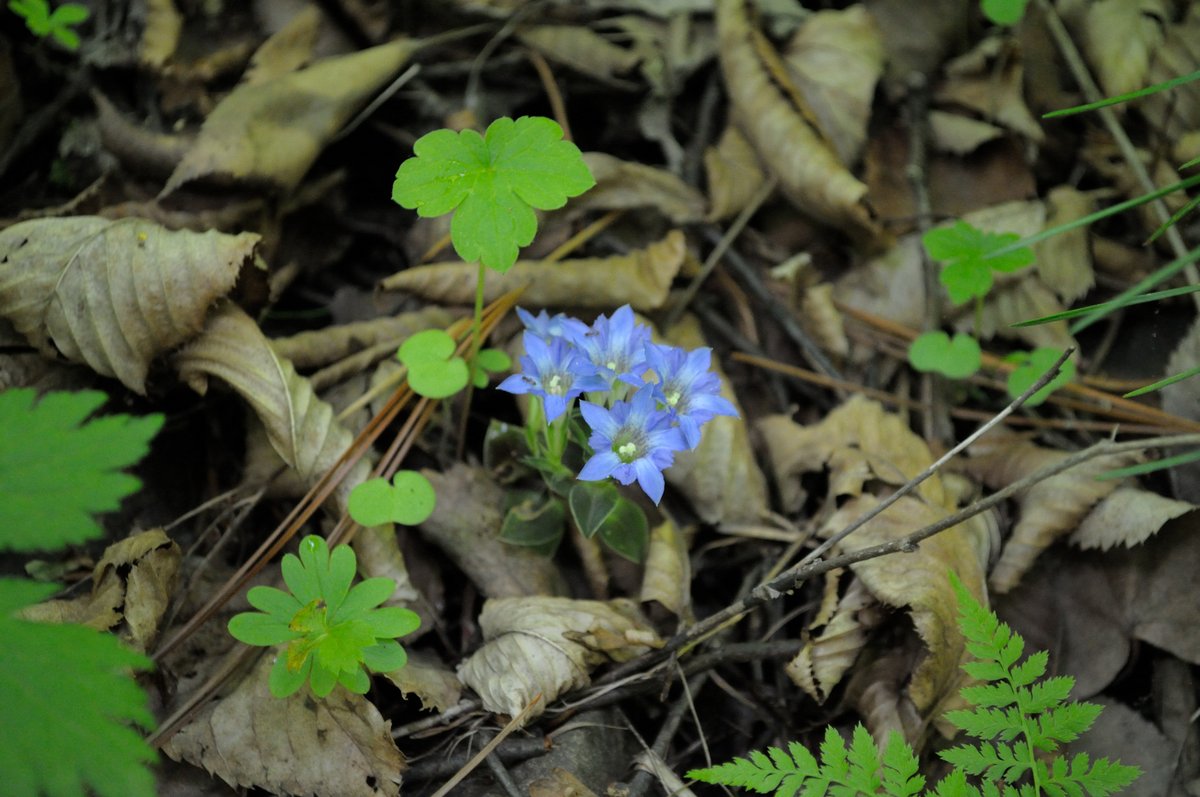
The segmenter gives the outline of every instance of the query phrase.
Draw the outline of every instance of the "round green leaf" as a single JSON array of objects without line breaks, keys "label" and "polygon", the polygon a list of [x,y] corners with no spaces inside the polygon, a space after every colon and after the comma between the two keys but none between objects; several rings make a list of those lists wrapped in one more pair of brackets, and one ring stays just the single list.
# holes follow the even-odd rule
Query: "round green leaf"
[{"label": "round green leaf", "polygon": [[1024,16],[1027,0],[982,0],[981,9],[986,17],[992,22],[999,25],[1012,26],[1020,22]]},{"label": "round green leaf", "polygon": [[438,329],[429,329],[417,333],[407,338],[397,351],[397,359],[410,368],[416,363],[444,362],[452,357],[457,347],[456,341],[445,331]]},{"label": "round green leaf", "polygon": [[505,352],[499,349],[491,348],[484,348],[479,351],[477,356],[476,361],[480,367],[489,372],[497,372],[506,371],[511,368],[512,364],[511,357]]},{"label": "round green leaf", "polygon": [[[1050,347],[1041,347],[1027,354],[1018,353],[1006,359],[1024,363],[1009,374],[1007,381],[1007,389],[1010,396],[1016,398],[1036,382],[1057,360],[1063,351]],[[1063,365],[1059,374],[1044,387],[1035,393],[1026,401],[1025,406],[1035,406],[1041,404],[1057,389],[1074,379],[1076,370],[1073,360],[1067,360]]]},{"label": "round green leaf", "polygon": [[370,687],[370,679],[366,672],[360,667],[356,667],[350,670],[344,670],[339,673],[338,682],[341,684],[349,691],[356,694],[366,694]]},{"label": "round green leaf", "polygon": [[951,339],[944,331],[926,332],[914,340],[910,347],[908,357],[914,368],[924,372],[939,372],[952,379],[963,379],[977,372],[981,366],[982,354],[978,342],[968,335],[958,333]]},{"label": "round green leaf", "polygon": [[469,370],[465,361],[458,356],[451,360],[443,362],[421,362],[409,366],[408,383],[414,392],[427,398],[436,399],[446,398],[457,393],[466,387],[469,380]]},{"label": "round green leaf", "polygon": [[349,514],[354,521],[365,527],[377,526],[390,522],[393,499],[393,491],[391,485],[384,478],[373,478],[356,485],[351,492],[347,504]]},{"label": "round green leaf", "polygon": [[405,666],[407,662],[407,654],[401,645],[393,640],[388,640],[367,648],[363,651],[363,662],[370,671],[385,673],[397,670]]},{"label": "round green leaf", "polygon": [[417,471],[403,470],[395,474],[390,484],[382,478],[371,479],[358,485],[352,490],[348,503],[349,512],[355,521],[365,526],[374,526],[390,522],[405,525],[417,525],[429,517],[436,503],[436,495],[432,484]]},{"label": "round green leaf", "polygon": [[306,666],[311,661],[310,686],[314,695],[319,698],[323,698],[329,695],[337,681],[338,673],[323,666],[311,655],[306,661]]},{"label": "round green leaf", "polygon": [[642,563],[649,536],[648,522],[644,513],[637,505],[621,496],[612,511],[606,516],[599,529],[600,537],[611,550],[635,563]]},{"label": "round green leaf", "polygon": [[992,269],[979,260],[960,260],[946,265],[939,274],[939,280],[946,289],[952,301],[956,304],[962,304],[973,298],[986,296],[993,283]]}]

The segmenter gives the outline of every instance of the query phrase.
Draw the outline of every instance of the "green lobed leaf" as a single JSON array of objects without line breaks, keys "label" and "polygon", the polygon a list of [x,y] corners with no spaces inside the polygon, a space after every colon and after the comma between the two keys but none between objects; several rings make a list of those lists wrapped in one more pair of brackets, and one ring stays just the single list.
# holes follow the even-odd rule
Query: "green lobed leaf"
[{"label": "green lobed leaf", "polygon": [[359,484],[352,491],[348,501],[348,509],[352,518],[362,526],[374,526],[386,523],[396,523],[411,526],[421,523],[431,515],[436,504],[436,494],[430,481],[417,471],[403,470],[395,472],[390,483],[382,478],[370,479]]},{"label": "green lobed leaf", "polygon": [[340,671],[338,675],[338,682],[349,691],[356,694],[365,694],[369,691],[370,685],[370,678],[364,670],[357,667],[353,669]]},{"label": "green lobed leaf", "polygon": [[919,762],[911,747],[900,733],[894,731],[889,733],[882,757],[883,770],[882,783],[885,793],[891,797],[915,797],[921,794],[925,784],[925,778],[918,773]]},{"label": "green lobed leaf", "polygon": [[401,607],[392,606],[373,610],[364,616],[364,620],[376,638],[391,638],[404,636],[413,632],[419,628],[420,622],[419,616],[411,610]]},{"label": "green lobed leaf", "polygon": [[323,666],[313,655],[308,658],[312,663],[309,681],[310,688],[314,696],[321,698],[328,696],[332,691],[338,680],[340,672]]},{"label": "green lobed leaf", "polygon": [[1020,22],[1023,18],[1028,0],[981,0],[981,10],[990,21],[998,25],[1013,26]]},{"label": "green lobed leaf", "polygon": [[552,120],[541,117],[495,119],[482,137],[473,129],[455,133],[444,129],[423,136],[414,144],[414,156],[400,165],[393,187],[393,200],[427,218],[453,212],[450,237],[459,257],[502,272],[514,265],[520,247],[531,244],[538,228],[533,208],[547,210],[562,207],[568,198],[581,194],[596,184],[575,144],[562,140],[562,129]]},{"label": "green lobed leaf", "polygon": [[303,634],[290,628],[288,622],[283,622],[272,616],[256,612],[245,612],[236,615],[229,620],[227,628],[231,636],[244,643],[256,646],[273,646],[300,638]]},{"label": "green lobed leaf", "polygon": [[961,379],[971,376],[979,370],[982,364],[982,351],[977,341],[969,335],[958,333],[951,339],[949,335],[942,331],[930,331],[918,336],[910,345],[908,358],[913,367],[922,372],[938,372],[952,379]]},{"label": "green lobed leaf", "polygon": [[284,655],[277,655],[269,677],[268,684],[269,690],[274,697],[282,699],[291,695],[298,691],[311,674],[313,663],[312,655],[306,657],[299,668],[293,670],[288,667],[288,658]]},{"label": "green lobed leaf", "polygon": [[339,622],[364,617],[367,611],[381,604],[390,597],[395,590],[395,581],[382,577],[377,577],[364,580],[352,588],[336,614],[331,615],[331,622]]},{"label": "green lobed leaf", "polygon": [[291,594],[271,586],[257,586],[250,589],[247,594],[247,600],[253,606],[287,625],[303,605]]},{"label": "green lobed leaf", "polygon": [[17,389],[0,392],[0,426],[5,437],[0,449],[0,550],[28,551],[56,548],[101,536],[101,530],[91,515],[119,509],[121,499],[141,488],[140,480],[121,471],[146,455],[150,441],[162,426],[163,416],[110,415],[87,420],[106,400],[105,394],[95,391],[48,393],[38,401],[32,389]]},{"label": "green lobed leaf", "polygon": [[335,673],[359,667],[363,650],[375,644],[376,637],[371,626],[367,621],[355,619],[329,625],[314,649],[315,657],[314,667],[325,668]]},{"label": "green lobed leaf", "polygon": [[[1020,352],[1009,355],[1006,360],[1022,363],[1010,373],[1007,379],[1007,389],[1010,396],[1016,398],[1029,388],[1047,371],[1054,365],[1062,354],[1062,350],[1050,347],[1040,347],[1028,353]],[[1025,402],[1025,406],[1036,406],[1042,403],[1056,390],[1074,379],[1076,370],[1073,360],[1068,359],[1063,365],[1059,374],[1044,387],[1036,392]]]},{"label": "green lobed leaf", "polygon": [[281,561],[281,570],[287,587],[302,605],[306,605],[320,599],[320,587],[316,575],[305,567],[296,555],[289,553],[284,556]]},{"label": "green lobed leaf", "polygon": [[387,640],[367,648],[363,652],[363,662],[370,670],[381,673],[392,672],[405,666],[407,662],[407,654],[401,645],[395,641]]},{"label": "green lobed leaf", "polygon": [[1034,262],[1034,252],[1027,246],[1011,247],[1021,239],[1013,233],[999,234],[983,232],[967,222],[959,220],[952,226],[933,229],[924,234],[922,241],[929,256],[946,264],[938,278],[946,288],[953,302],[959,304],[975,297],[984,297],[991,287],[993,271],[1011,272]]},{"label": "green lobed leaf", "polygon": [[332,615],[336,613],[346,596],[357,571],[356,555],[349,545],[342,544],[335,547],[330,554],[327,572],[322,588],[328,613]]},{"label": "green lobed leaf", "polygon": [[154,777],[146,766],[156,755],[132,725],[151,730],[155,724],[144,693],[127,672],[151,668],[150,660],[123,647],[116,637],[74,624],[45,624],[16,619],[12,611],[48,597],[57,587],[19,579],[0,578],[0,636],[4,641],[4,654],[0,662],[0,727],[6,729],[4,745],[0,745],[0,765],[6,794],[63,796],[84,794],[85,788],[102,797],[152,797],[155,793]]}]

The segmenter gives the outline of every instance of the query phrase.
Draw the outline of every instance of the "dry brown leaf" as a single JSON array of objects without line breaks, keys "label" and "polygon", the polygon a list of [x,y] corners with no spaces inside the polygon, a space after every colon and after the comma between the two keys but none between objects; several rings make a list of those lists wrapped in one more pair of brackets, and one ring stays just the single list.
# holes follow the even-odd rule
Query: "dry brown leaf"
[{"label": "dry brown leaf", "polygon": [[865,610],[877,603],[860,579],[852,579],[845,595],[838,599],[836,591],[839,578],[835,576],[826,582],[833,585],[832,616],[812,623],[812,628],[819,631],[785,667],[785,672],[791,680],[818,703],[823,704],[853,664],[868,640],[868,632],[878,618],[870,618],[864,623],[862,617]]},{"label": "dry brown leaf", "polygon": [[181,558],[180,547],[159,528],[134,534],[109,546],[93,570],[92,590],[90,594],[73,600],[53,600],[31,607],[24,613],[27,618],[41,621],[81,623],[102,631],[116,629],[121,640],[140,653],[151,649],[159,631],[159,627],[176,587]]},{"label": "dry brown leaf", "polygon": [[[1070,335],[1065,320],[1025,327],[1012,327],[1015,323],[1063,311],[1064,307],[1051,289],[1046,286],[1033,271],[1021,273],[1012,278],[998,278],[984,300],[979,337],[986,341],[997,336],[1004,338],[1019,340],[1033,347],[1053,347],[1061,350],[1069,346],[1079,348],[1078,342]],[[973,331],[974,316],[969,303],[960,307],[953,326],[960,331]]]},{"label": "dry brown leaf", "polygon": [[571,25],[530,25],[519,28],[516,35],[520,41],[548,58],[601,81],[611,81],[618,75],[629,71],[641,61],[641,55],[634,49],[626,49],[611,42],[585,26]]},{"label": "dry brown leaf", "polygon": [[[1181,158],[1179,148],[1195,150],[1200,122],[1200,85],[1193,81],[1150,96],[1140,101],[1143,114],[1165,141],[1176,143],[1176,162],[1185,162],[1200,153]],[[1168,27],[1165,42],[1155,52],[1145,84],[1155,84],[1193,72],[1200,61],[1200,5],[1189,3],[1185,19]],[[1184,138],[1191,138],[1193,143],[1184,142]]]},{"label": "dry brown leaf", "polygon": [[[731,384],[714,357],[711,368],[721,381],[721,394],[738,409],[739,417],[716,416],[705,425],[700,445],[696,449],[677,453],[673,466],[664,472],[667,482],[681,491],[689,500],[694,511],[706,523],[758,523],[768,513],[766,479],[757,464],[750,440],[745,418]],[[695,316],[686,315],[664,335],[667,342],[689,350],[707,345]]]},{"label": "dry brown leaf", "polygon": [[[1095,278],[1087,229],[1077,229],[1058,233],[1050,238],[1034,245],[1038,275],[1041,281],[1063,301],[1068,304],[1081,297],[1095,285]],[[1047,215],[1043,227],[1048,228],[1074,221],[1094,211],[1092,199],[1072,186],[1058,186],[1049,192],[1046,199]]]},{"label": "dry brown leaf", "polygon": [[650,208],[665,216],[674,224],[681,225],[702,221],[705,217],[706,200],[697,190],[666,170],[631,161],[625,161],[601,152],[584,152],[584,158],[596,182],[595,186],[570,204],[569,209],[573,212],[583,209],[599,209],[604,210]]},{"label": "dry brown leaf", "polygon": [[1004,135],[1004,131],[999,127],[991,123],[945,111],[934,109],[929,112],[928,119],[933,145],[939,150],[959,155],[965,155],[973,152],[984,143],[998,139]]},{"label": "dry brown leaf", "polygon": [[752,144],[735,124],[728,124],[715,147],[706,148],[704,159],[710,206],[707,221],[717,221],[733,217],[743,210],[751,201],[767,178]]},{"label": "dry brown leaf", "polygon": [[277,794],[339,795],[343,797],[399,797],[401,775],[407,764],[390,736],[390,724],[366,698],[338,687],[325,699],[314,700],[306,688],[282,700],[270,694],[267,684],[274,657],[264,654],[232,693],[220,700],[206,704],[192,720],[162,746],[163,752],[176,761],[186,760],[238,788],[261,788]]},{"label": "dry brown leaf", "polygon": [[[623,661],[644,653],[660,641],[629,600],[597,601],[554,597],[536,596],[487,600],[477,621],[485,641],[482,647],[457,667],[460,680],[479,695],[486,711],[516,716],[540,694],[541,699],[528,718],[541,714],[545,706],[567,691],[590,684],[590,670],[607,660]],[[589,644],[599,633],[621,640],[621,645],[601,652]]]},{"label": "dry brown leaf", "polygon": [[693,620],[690,588],[691,584],[691,570],[686,536],[669,517],[651,530],[639,598],[642,603],[657,601],[686,623]]},{"label": "dry brown leaf", "polygon": [[296,187],[329,140],[386,84],[422,44],[408,39],[400,39],[355,53],[326,59],[300,70],[257,85],[240,85],[216,106],[205,121],[196,140],[166,183],[163,194],[169,194],[188,182],[203,179],[226,183],[267,183],[285,192]]},{"label": "dry brown leaf", "polygon": [[435,488],[438,499],[432,515],[418,527],[422,536],[439,547],[486,597],[495,598],[537,595],[566,595],[569,590],[564,578],[552,560],[529,549],[504,542],[498,538],[504,516],[505,492],[484,469],[457,463],[445,472],[423,471]]},{"label": "dry brown leaf", "polygon": [[802,317],[805,328],[825,351],[838,357],[845,357],[849,352],[849,341],[846,335],[842,314],[834,305],[833,294],[834,289],[832,283],[823,283],[807,289],[804,294],[801,305]]},{"label": "dry brown leaf", "polygon": [[384,677],[393,683],[403,694],[416,696],[420,700],[423,709],[443,712],[457,704],[461,698],[462,686],[454,672],[436,657],[419,651],[408,651],[408,659],[406,664],[398,670],[382,673]]},{"label": "dry brown leaf", "polygon": [[[521,302],[525,307],[584,307],[609,309],[627,303],[637,310],[646,311],[659,308],[665,302],[670,285],[682,265],[687,243],[682,232],[673,229],[664,239],[628,254],[602,258],[584,258],[553,262],[520,260],[504,274],[489,273],[485,286],[485,301],[490,302],[511,290],[524,286]],[[451,304],[469,304],[474,301],[478,268],[475,264],[448,262],[410,268],[384,279],[381,284],[384,289],[405,291],[433,300]]]},{"label": "dry brown leaf", "polygon": [[311,59],[323,18],[322,13],[317,5],[308,5],[292,17],[281,29],[270,36],[255,52],[243,78],[242,85],[251,86],[265,83],[295,71]]},{"label": "dry brown leaf", "polygon": [[[308,380],[298,374],[290,361],[277,355],[256,323],[237,306],[225,301],[213,314],[203,334],[176,356],[174,362],[182,379],[202,395],[207,389],[209,378],[216,376],[230,386],[249,404],[265,428],[268,441],[284,463],[296,472],[306,486],[311,488],[325,472],[333,467],[354,438],[334,417],[331,406],[317,397]],[[419,596],[409,577],[392,525],[363,528],[353,541],[361,573],[367,577],[390,577],[398,586],[389,603],[414,602]],[[365,457],[350,471],[333,492],[337,515],[345,514],[350,491],[369,477],[370,467]]]},{"label": "dry brown leaf", "polygon": [[1118,545],[1129,547],[1140,544],[1159,532],[1167,522],[1197,509],[1196,505],[1168,498],[1136,487],[1121,486],[1104,498],[1089,512],[1070,537],[1070,542],[1081,548],[1107,550]]},{"label": "dry brown leaf", "polygon": [[146,18],[139,49],[140,60],[144,65],[154,68],[162,67],[175,53],[183,26],[183,18],[175,7],[172,0],[147,0],[145,10]]},{"label": "dry brown leaf", "polygon": [[1164,36],[1163,23],[1171,17],[1164,0],[1098,0],[1088,6],[1084,14],[1081,35],[1084,51],[1106,96],[1126,93],[1146,86],[1151,61],[1162,46]]},{"label": "dry brown leaf", "polygon": [[391,316],[325,327],[319,330],[308,331],[287,337],[271,339],[271,345],[279,356],[289,360],[298,368],[319,368],[351,355],[356,352],[385,341],[401,340],[419,331],[434,328],[446,328],[454,318],[445,308],[428,306],[419,310]]},{"label": "dry brown leaf", "polygon": [[814,114],[827,141],[831,142],[842,164],[853,164],[858,160],[864,143],[876,84],[883,72],[884,50],[881,32],[864,6],[859,5],[843,10],[821,10],[809,16],[789,42],[784,55],[789,72]]},{"label": "dry brown leaf", "polygon": [[1024,100],[1024,70],[1019,51],[1014,42],[1003,37],[987,37],[975,49],[951,61],[945,68],[946,77],[934,92],[933,99],[944,106],[965,108],[1024,136],[1034,142],[1042,142],[1044,133],[1039,123],[1030,112]]},{"label": "dry brown leaf", "polygon": [[[1164,387],[1161,391],[1163,409],[1184,418],[1200,421],[1200,378],[1193,377]],[[1200,366],[1200,318],[1192,324],[1169,358],[1163,373],[1164,377],[1180,373]],[[1175,486],[1176,497],[1195,503],[1200,502],[1200,463],[1194,462],[1176,466],[1169,471]]]},{"label": "dry brown leaf", "polygon": [[884,39],[887,73],[886,80],[889,96],[895,98],[906,93],[912,74],[930,75],[935,73],[949,54],[961,47],[961,43],[969,39],[969,26],[975,18],[976,4],[965,0],[925,0],[916,4],[910,0],[866,0],[865,6],[875,19],[880,30],[888,32]]},{"label": "dry brown leaf", "polygon": [[827,141],[820,136],[806,117],[798,94],[782,87],[790,83],[779,55],[752,24],[745,0],[715,0],[721,68],[738,123],[772,173],[778,177],[781,188],[797,208],[848,233],[854,238],[874,241],[881,232],[862,203],[867,187],[847,170]]},{"label": "dry brown leaf", "polygon": [[923,250],[919,235],[910,235],[902,238],[886,251],[869,259],[857,268],[851,269],[834,284],[834,297],[850,306],[916,329],[922,328],[926,298],[922,268]]},{"label": "dry brown leaf", "polygon": [[537,779],[528,785],[529,797],[598,797],[595,792],[590,789],[569,771],[557,766],[550,774]]},{"label": "dry brown leaf", "polygon": [[[1119,481],[1096,479],[1103,472],[1132,464],[1140,458],[1137,454],[1128,453],[1096,457],[1069,470],[1039,482],[1021,493],[1019,499],[1019,516],[989,577],[989,585],[1000,594],[1011,590],[1034,563],[1037,557],[1058,538],[1071,533],[1097,502],[1117,488]],[[993,433],[971,446],[961,468],[993,490],[1001,489],[1029,474],[1067,458],[1070,453],[1039,446],[1020,436]]]},{"label": "dry brown leaf", "polygon": [[50,358],[60,352],[71,361],[85,364],[102,375],[115,377],[132,390],[143,395],[150,362],[198,334],[213,303],[231,290],[243,269],[251,265],[259,236],[247,232],[235,236],[214,232],[169,231],[143,219],[110,220],[84,216],[26,221],[0,231],[0,313],[36,348]]}]

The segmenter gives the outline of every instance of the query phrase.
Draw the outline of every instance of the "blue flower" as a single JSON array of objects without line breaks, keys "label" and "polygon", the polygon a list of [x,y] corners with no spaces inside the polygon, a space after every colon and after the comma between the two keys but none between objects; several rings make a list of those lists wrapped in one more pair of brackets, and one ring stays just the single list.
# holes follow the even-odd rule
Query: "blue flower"
[{"label": "blue flower", "polygon": [[624,305],[613,312],[611,317],[600,315],[592,326],[581,335],[575,337],[575,343],[583,349],[599,374],[607,380],[610,386],[618,379],[639,388],[643,383],[641,376],[648,368],[645,357],[645,349],[650,340],[650,331],[648,327],[637,323],[633,312],[629,305]]},{"label": "blue flower", "polygon": [[654,387],[656,396],[665,406],[667,411],[678,426],[689,449],[695,448],[701,440],[700,427],[716,415],[738,416],[733,404],[719,395],[720,382],[717,376],[709,370],[711,361],[711,349],[703,347],[688,352],[676,347],[648,344],[645,351],[650,368],[657,374],[658,382]]},{"label": "blue flower", "polygon": [[561,313],[551,316],[543,308],[536,317],[523,308],[517,307],[516,312],[526,328],[547,342],[555,338],[565,338],[571,342],[588,331],[588,326],[579,320]]},{"label": "blue flower", "polygon": [[533,332],[526,331],[523,338],[526,354],[519,358],[522,372],[511,376],[498,385],[498,389],[515,394],[534,394],[544,399],[546,422],[552,422],[564,413],[572,401],[585,391],[605,390],[608,386],[604,379],[596,374],[596,369],[573,347],[564,338],[552,338],[548,343]]},{"label": "blue flower", "polygon": [[685,449],[685,442],[679,429],[673,426],[669,414],[656,408],[656,402],[651,390],[645,388],[636,392],[631,401],[616,401],[611,410],[587,401],[581,401],[580,408],[584,419],[593,431],[588,443],[595,453],[580,471],[578,479],[592,481],[612,477],[622,484],[629,485],[635,480],[656,505],[660,502],[665,487],[662,471],[673,463],[674,452]]}]

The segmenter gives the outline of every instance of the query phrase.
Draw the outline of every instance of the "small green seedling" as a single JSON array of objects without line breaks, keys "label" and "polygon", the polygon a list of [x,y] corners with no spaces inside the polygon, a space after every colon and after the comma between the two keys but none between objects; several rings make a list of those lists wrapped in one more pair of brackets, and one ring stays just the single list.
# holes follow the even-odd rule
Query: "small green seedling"
[{"label": "small green seedling", "polygon": [[913,367],[922,372],[938,372],[952,379],[964,379],[976,373],[982,366],[982,353],[979,344],[972,336],[962,333],[956,333],[953,338],[943,331],[933,331],[919,336],[911,345],[908,356]]},{"label": "small green seedling", "polygon": [[88,8],[77,3],[64,3],[51,13],[47,0],[9,0],[8,7],[15,13],[23,18],[29,31],[42,38],[50,36],[72,52],[80,47],[80,38],[73,28],[87,20],[90,15]]},{"label": "small green seedling", "polygon": [[348,500],[348,511],[354,521],[367,527],[390,523],[414,526],[424,521],[432,514],[436,500],[434,488],[426,477],[416,471],[402,470],[395,473],[390,483],[384,478],[375,478],[362,482],[353,489]]},{"label": "small green seedling", "polygon": [[1024,16],[1028,0],[981,0],[981,10],[988,19],[995,24],[1005,26],[1013,26],[1019,23]]},{"label": "small green seedling", "polygon": [[289,592],[266,586],[253,587],[247,594],[250,604],[262,611],[241,613],[229,620],[229,633],[244,643],[261,646],[287,645],[283,654],[277,657],[268,681],[271,694],[281,698],[294,694],[308,679],[314,696],[326,697],[338,682],[353,693],[366,694],[370,680],[363,667],[375,672],[391,672],[406,665],[407,655],[395,638],[411,633],[420,626],[417,614],[402,607],[379,607],[393,592],[396,584],[388,578],[369,578],[350,589],[357,567],[356,558],[350,546],[337,546],[331,554],[325,539],[312,534],[300,542],[299,555],[287,554],[282,560],[282,573]]},{"label": "small green seedling", "polygon": [[466,387],[470,378],[470,371],[465,360],[455,354],[457,346],[453,338],[443,330],[431,329],[413,334],[397,349],[397,359],[408,368],[408,384],[418,395],[438,399],[454,395]]},{"label": "small green seedling", "polygon": [[[102,797],[152,797],[156,781],[147,766],[156,755],[133,724],[148,730],[156,725],[145,694],[129,673],[152,668],[151,660],[126,648],[115,636],[77,625],[30,622],[19,617],[20,610],[52,596],[60,587],[20,578],[0,577],[0,639],[4,639],[4,655],[0,657],[0,728],[10,729],[0,747],[0,763],[5,793],[56,797],[94,792]],[[163,422],[162,416],[132,417],[118,414],[87,420],[107,399],[99,392],[49,393],[37,401],[35,390],[22,389],[0,392],[0,428],[5,438],[0,448],[0,551],[28,552],[57,549],[102,536],[92,514],[117,509],[122,498],[141,488],[139,480],[120,471],[141,459]]]},{"label": "small green seedling", "polygon": [[1044,650],[1022,659],[1024,640],[983,606],[951,575],[959,606],[959,622],[974,660],[962,667],[978,684],[961,689],[962,698],[974,708],[948,712],[944,717],[979,743],[964,743],[938,753],[941,758],[955,768],[931,790],[925,790],[926,778],[918,773],[918,758],[900,734],[893,731],[883,749],[877,748],[869,732],[860,724],[855,727],[849,747],[836,729],[828,726],[820,747],[820,761],[802,745],[793,741],[786,750],[775,747],[714,767],[689,771],[688,776],[704,782],[741,787],[781,797],[820,795],[910,797],[1069,797],[1104,797],[1122,790],[1141,774],[1139,768],[1100,758],[1092,761],[1087,754],[1055,755],[1062,744],[1072,742],[1092,725],[1103,709],[1097,704],[1067,701],[1075,680],[1068,676],[1045,677],[1048,658]]},{"label": "small green seedling", "polygon": [[[1007,381],[1007,389],[1010,395],[1018,396],[1028,389],[1048,370],[1054,365],[1062,354],[1061,350],[1050,347],[1041,347],[1029,352],[1013,352],[1004,359],[1019,366],[1009,374]],[[1074,362],[1068,359],[1063,364],[1059,374],[1044,387],[1033,394],[1026,402],[1026,406],[1036,406],[1045,401],[1053,391],[1068,383],[1074,378],[1076,370]]]}]

